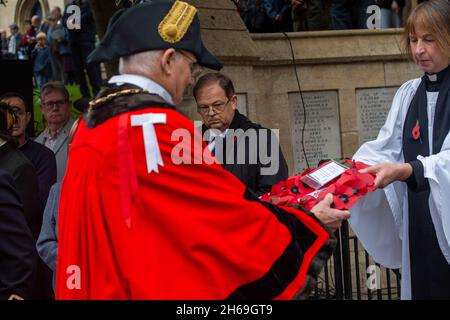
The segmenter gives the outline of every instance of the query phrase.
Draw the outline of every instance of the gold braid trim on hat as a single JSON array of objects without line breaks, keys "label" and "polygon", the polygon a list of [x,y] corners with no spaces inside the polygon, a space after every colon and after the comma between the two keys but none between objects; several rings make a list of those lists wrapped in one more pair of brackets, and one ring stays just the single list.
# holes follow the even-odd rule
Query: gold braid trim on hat
[{"label": "gold braid trim on hat", "polygon": [[181,1],[175,1],[172,7],[168,13],[159,25],[158,27],[158,31],[163,40],[169,43],[174,43],[178,42],[183,38],[190,26],[197,11],[195,7],[185,2]]},{"label": "gold braid trim on hat", "polygon": [[89,109],[95,108],[97,105],[102,104],[117,97],[123,96],[130,95],[147,92],[149,92],[143,89],[125,89],[127,90],[123,90],[109,94],[107,96],[96,99],[89,102]]}]

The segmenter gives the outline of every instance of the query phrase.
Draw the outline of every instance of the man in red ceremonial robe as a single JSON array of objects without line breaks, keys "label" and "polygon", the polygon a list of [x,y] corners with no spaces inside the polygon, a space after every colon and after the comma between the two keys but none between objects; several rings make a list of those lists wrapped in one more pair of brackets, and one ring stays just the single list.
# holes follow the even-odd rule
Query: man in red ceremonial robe
[{"label": "man in red ceremonial robe", "polygon": [[[111,20],[104,38],[90,57],[90,61],[106,61],[120,58],[120,75],[110,79],[109,86],[91,103],[89,111],[80,123],[70,148],[68,165],[62,188],[59,216],[59,244],[57,264],[56,297],[62,299],[286,299],[308,297],[320,270],[333,251],[334,243],[329,232],[338,228],[342,220],[349,217],[349,212],[330,209],[332,196],[327,197],[309,212],[263,203],[236,178],[216,163],[192,122],[179,113],[174,107],[182,101],[184,89],[192,83],[198,65],[218,70],[222,65],[204,46],[200,37],[200,26],[195,7],[181,1],[161,1],[143,3],[117,13]],[[135,26],[145,26],[141,32],[135,32]]]}]

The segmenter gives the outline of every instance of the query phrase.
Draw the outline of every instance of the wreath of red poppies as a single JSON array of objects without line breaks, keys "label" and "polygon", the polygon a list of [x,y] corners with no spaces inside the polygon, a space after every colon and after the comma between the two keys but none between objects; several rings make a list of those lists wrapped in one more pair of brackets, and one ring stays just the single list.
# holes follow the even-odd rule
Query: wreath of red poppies
[{"label": "wreath of red poppies", "polygon": [[[365,196],[369,192],[374,191],[374,183],[375,175],[368,173],[361,173],[358,171],[369,166],[364,163],[345,159],[338,162],[340,162],[349,168],[343,174],[329,182],[321,190],[316,190],[304,183],[302,178],[306,175],[317,169],[308,169],[299,174],[290,177],[286,180],[273,185],[270,193],[261,196],[261,200],[280,206],[302,206],[309,211],[329,193],[333,194],[333,207],[342,210],[347,210],[354,206],[358,200]],[[324,161],[318,168],[329,163]]]}]

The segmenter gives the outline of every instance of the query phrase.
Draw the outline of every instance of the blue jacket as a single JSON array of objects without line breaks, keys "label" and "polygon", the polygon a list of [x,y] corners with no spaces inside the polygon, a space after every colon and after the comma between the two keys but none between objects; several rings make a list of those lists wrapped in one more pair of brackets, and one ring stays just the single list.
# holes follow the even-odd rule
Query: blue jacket
[{"label": "blue jacket", "polygon": [[274,21],[278,14],[279,15],[283,16],[290,12],[290,6],[288,2],[284,0],[262,0],[262,2],[265,8],[268,15],[272,20],[273,21]]},{"label": "blue jacket", "polygon": [[43,145],[36,142],[32,140],[28,139],[25,144],[18,149],[28,158],[35,168],[38,177],[39,195],[40,200],[41,204],[41,210],[44,210],[49,194],[49,192],[53,184],[55,184],[57,177],[57,168],[55,154],[49,149]]},{"label": "blue jacket", "polygon": [[55,183],[50,190],[50,194],[44,212],[42,227],[36,246],[39,255],[45,263],[53,272],[53,288],[55,284],[56,265],[58,242],[58,211],[61,188],[61,183]]},{"label": "blue jacket", "polygon": [[37,74],[45,74],[50,75],[51,71],[50,52],[50,50],[48,46],[44,48],[39,48],[37,47],[33,49],[32,54],[33,59],[34,63],[34,72]]},{"label": "blue jacket", "polygon": [[[268,15],[272,22],[275,26],[275,32],[282,31],[292,31],[292,23],[291,8],[290,1],[284,0],[261,0],[266,10],[267,15]],[[281,16],[283,19],[282,23],[276,23],[276,16]]]},{"label": "blue jacket", "polygon": [[69,42],[69,37],[68,32],[64,25],[64,24],[61,20],[51,27],[50,27],[48,31],[47,36],[49,43],[49,47],[53,48],[52,51],[61,55],[67,55],[71,54]]}]

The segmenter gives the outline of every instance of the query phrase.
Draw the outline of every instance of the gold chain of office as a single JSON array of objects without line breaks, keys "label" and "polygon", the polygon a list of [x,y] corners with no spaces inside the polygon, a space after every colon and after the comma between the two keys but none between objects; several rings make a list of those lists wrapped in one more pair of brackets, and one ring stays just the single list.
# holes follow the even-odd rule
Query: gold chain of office
[{"label": "gold chain of office", "polygon": [[100,98],[94,100],[89,103],[90,108],[94,108],[97,104],[102,104],[108,101],[121,96],[125,96],[132,95],[140,93],[147,93],[149,92],[143,89],[125,89],[127,90],[123,90],[109,94],[107,96]]}]

